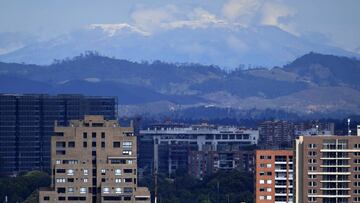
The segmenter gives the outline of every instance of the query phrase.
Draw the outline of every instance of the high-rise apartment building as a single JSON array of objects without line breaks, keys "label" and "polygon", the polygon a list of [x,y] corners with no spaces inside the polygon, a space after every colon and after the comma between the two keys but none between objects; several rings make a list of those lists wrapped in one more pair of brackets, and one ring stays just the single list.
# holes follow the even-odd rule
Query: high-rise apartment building
[{"label": "high-rise apartment building", "polygon": [[268,121],[261,123],[259,132],[260,136],[259,141],[262,149],[279,149],[292,147],[294,136],[294,127],[293,123],[286,121],[282,121],[278,120],[280,121]]},{"label": "high-rise apartment building", "polygon": [[255,174],[256,184],[256,189],[255,193],[256,203],[292,203],[294,202],[293,198],[294,194],[293,189],[293,165],[294,167],[293,158],[293,150],[256,150],[256,169]]},{"label": "high-rise apartment building", "polygon": [[360,136],[300,136],[296,141],[296,182],[296,203],[320,202],[323,203],[343,203],[360,202]]},{"label": "high-rise apartment building", "polygon": [[115,119],[117,114],[117,99],[114,97],[91,97],[79,95],[57,95],[35,94],[0,94],[0,173],[8,175],[16,174],[23,171],[34,170],[44,170],[48,171],[50,168],[50,138],[54,131],[54,121],[57,120],[59,124],[67,124],[70,119],[83,119],[84,115],[102,115],[107,119]]},{"label": "high-rise apartment building", "polygon": [[39,199],[41,203],[68,202],[85,202],[90,203],[111,202],[150,203],[150,194],[147,188],[141,187],[137,187],[137,151],[136,138],[133,134],[133,127],[121,127],[116,120],[104,120],[103,116],[85,116],[85,120],[72,120],[68,126],[55,126],[55,132],[51,139],[51,155],[52,183],[51,188],[40,190]]}]

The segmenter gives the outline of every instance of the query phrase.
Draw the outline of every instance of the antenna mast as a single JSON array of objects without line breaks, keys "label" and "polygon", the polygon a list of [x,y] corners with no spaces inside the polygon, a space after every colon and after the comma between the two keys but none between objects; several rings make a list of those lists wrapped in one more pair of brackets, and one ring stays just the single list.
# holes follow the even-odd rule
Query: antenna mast
[{"label": "antenna mast", "polygon": [[351,121],[349,117],[347,120],[348,128],[348,136],[351,136],[350,121]]}]

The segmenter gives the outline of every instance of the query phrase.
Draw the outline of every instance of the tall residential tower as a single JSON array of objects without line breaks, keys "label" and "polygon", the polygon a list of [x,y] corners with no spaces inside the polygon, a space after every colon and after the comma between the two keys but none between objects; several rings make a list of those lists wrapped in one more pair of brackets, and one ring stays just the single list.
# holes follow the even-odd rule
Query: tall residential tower
[{"label": "tall residential tower", "polygon": [[296,182],[296,202],[299,203],[315,202],[328,203],[343,203],[360,202],[360,136],[300,136],[296,141]]},{"label": "tall residential tower", "polygon": [[0,174],[9,175],[15,175],[20,172],[32,170],[40,170],[49,171],[50,167],[50,138],[54,131],[54,121],[57,120],[59,124],[66,125],[71,119],[83,119],[84,115],[102,115],[107,119],[115,119],[117,112],[117,98],[113,97],[92,97],[80,95],[71,95],[67,94],[61,95],[33,94],[0,94]]},{"label": "tall residential tower", "polygon": [[103,202],[115,202],[150,203],[150,194],[147,188],[141,187],[137,187],[137,151],[136,138],[133,134],[133,127],[121,127],[116,120],[104,120],[103,116],[85,116],[85,120],[75,120],[70,122],[69,126],[59,126],[55,125],[55,133],[51,140],[51,155],[52,183],[51,188],[40,190],[40,203],[59,202],[86,202],[90,203]]}]

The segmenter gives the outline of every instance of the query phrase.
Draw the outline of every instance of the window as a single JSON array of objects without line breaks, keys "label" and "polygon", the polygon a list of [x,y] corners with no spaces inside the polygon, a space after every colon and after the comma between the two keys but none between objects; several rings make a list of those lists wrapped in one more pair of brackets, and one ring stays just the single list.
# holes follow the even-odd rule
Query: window
[{"label": "window", "polygon": [[85,131],[83,134],[83,139],[87,139],[87,133]]},{"label": "window", "polygon": [[124,169],[124,173],[132,173],[132,169]]},{"label": "window", "polygon": [[103,188],[103,193],[106,194],[110,193],[110,188],[106,187]]},{"label": "window", "polygon": [[316,175],[308,175],[308,178],[311,179],[316,179]]},{"label": "window", "polygon": [[128,150],[123,150],[123,153],[121,154],[126,155],[132,155],[132,151]]},{"label": "window", "polygon": [[72,169],[68,169],[67,171],[67,175],[74,175],[74,170]]},{"label": "window", "polygon": [[312,181],[308,183],[308,186],[312,187],[316,187],[317,185],[317,183]]},{"label": "window", "polygon": [[83,142],[83,147],[86,148],[87,148],[87,142]]},{"label": "window", "polygon": [[267,201],[268,200],[272,200],[272,196],[266,196]]},{"label": "window", "polygon": [[113,142],[113,148],[120,148],[120,142]]},{"label": "window", "polygon": [[125,187],[124,189],[124,193],[132,193],[133,192],[133,188],[129,187]]},{"label": "window", "polygon": [[264,192],[265,190],[265,188],[260,188],[260,192]]},{"label": "window", "polygon": [[268,192],[271,192],[273,190],[270,188],[266,188],[267,193]]},{"label": "window", "polygon": [[49,201],[50,199],[50,197],[48,196],[44,196],[43,200],[45,201]]},{"label": "window", "polygon": [[56,164],[61,164],[61,160],[56,160]]},{"label": "window", "polygon": [[67,182],[74,182],[74,178],[69,178],[68,177]]},{"label": "window", "polygon": [[65,193],[66,192],[66,188],[57,188],[57,193]]},{"label": "window", "polygon": [[315,144],[309,144],[308,147],[309,149],[313,149],[317,147],[317,145]]},{"label": "window", "polygon": [[124,181],[125,183],[129,183],[132,182],[132,178],[125,178]]},{"label": "window", "polygon": [[123,144],[123,148],[126,149],[132,149],[132,142],[128,141],[124,141]]},{"label": "window", "polygon": [[85,187],[81,187],[80,190],[80,194],[86,194],[87,192],[87,188]]},{"label": "window", "polygon": [[66,143],[64,142],[56,142],[56,148],[65,148],[66,147]]},{"label": "window", "polygon": [[101,142],[101,148],[105,148],[105,142]]},{"label": "window", "polygon": [[267,164],[266,166],[267,168],[271,168],[272,166],[272,164]]},{"label": "window", "polygon": [[96,138],[96,132],[92,132],[92,138]]},{"label": "window", "polygon": [[272,157],[270,156],[262,156],[264,155],[260,156],[260,159],[265,160],[271,160]]},{"label": "window", "polygon": [[58,183],[65,183],[66,182],[65,178],[57,178],[56,181]]},{"label": "window", "polygon": [[316,164],[316,159],[309,159],[308,162],[310,164]]},{"label": "window", "polygon": [[127,164],[133,164],[133,160],[127,160]]},{"label": "window", "polygon": [[259,198],[260,200],[264,200],[265,198],[265,196],[260,196]]},{"label": "window", "polygon": [[115,183],[121,183],[121,178],[116,178],[115,181]]},{"label": "window", "polygon": [[267,180],[267,182],[266,180],[267,184],[272,184],[272,180]]},{"label": "window", "polygon": [[56,169],[56,173],[65,173],[67,171],[64,169]]},{"label": "window", "polygon": [[96,147],[96,142],[92,142],[92,147]]},{"label": "window", "polygon": [[265,182],[265,180],[259,180],[259,184],[264,184]]},{"label": "window", "polygon": [[88,181],[87,177],[86,179],[85,177],[83,180],[84,183],[87,183]]},{"label": "window", "polygon": [[75,142],[73,141],[69,142],[68,143],[68,147],[71,148],[75,148]]},{"label": "window", "polygon": [[121,169],[115,169],[115,175],[121,175]]},{"label": "window", "polygon": [[69,187],[68,189],[68,193],[73,193],[74,192],[74,188],[73,187]]},{"label": "window", "polygon": [[316,171],[318,169],[314,166],[309,166],[309,171]]},{"label": "window", "polygon": [[88,170],[86,169],[83,170],[84,175],[88,175]]},{"label": "window", "polygon": [[101,134],[101,138],[104,139],[105,137],[105,132],[102,132]]},{"label": "window", "polygon": [[105,175],[106,174],[106,170],[105,169],[101,169],[101,175]]},{"label": "window", "polygon": [[316,156],[316,152],[314,151],[309,151],[308,154],[310,156]]},{"label": "window", "polygon": [[115,193],[119,194],[123,192],[122,191],[121,188],[115,188]]}]

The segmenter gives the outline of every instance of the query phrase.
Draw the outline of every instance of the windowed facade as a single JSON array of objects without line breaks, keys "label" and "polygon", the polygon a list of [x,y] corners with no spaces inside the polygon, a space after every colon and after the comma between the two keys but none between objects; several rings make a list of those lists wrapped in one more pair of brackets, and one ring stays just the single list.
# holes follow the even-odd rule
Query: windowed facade
[{"label": "windowed facade", "polygon": [[[146,198],[140,203],[150,203],[150,194],[147,188],[137,187],[137,169],[136,158],[131,157],[131,165],[125,163],[128,160],[123,158],[123,148],[125,148],[129,155],[136,154],[136,146],[131,144],[136,142],[136,136],[121,136],[123,131],[128,132],[132,130],[130,127],[120,127],[117,121],[109,120],[111,121],[104,120],[102,116],[86,116],[84,120],[74,121],[70,124],[70,127],[59,126],[55,126],[55,131],[64,134],[63,138],[56,136],[52,137],[52,142],[55,147],[52,152],[54,163],[53,163],[56,168],[53,175],[55,180],[52,186],[53,190],[41,190],[39,196],[40,202],[71,202],[76,201],[89,202],[108,201],[113,200],[117,202],[127,202],[136,203],[136,197]],[[110,143],[117,143],[118,148],[107,148],[104,150],[101,143],[105,142],[104,138]],[[76,147],[81,146],[88,141],[87,140],[91,141],[93,147]],[[65,151],[65,155],[59,155],[55,152],[61,149]],[[111,160],[123,160],[125,164],[119,164]],[[83,136],[85,131],[92,136],[90,138]],[[126,193],[127,200],[123,197],[118,195]],[[119,144],[124,142],[124,146]],[[80,135],[73,134],[74,132]],[[96,123],[94,127],[93,123]]]},{"label": "windowed facade", "polygon": [[360,178],[360,171],[358,154],[360,154],[360,137],[356,136],[300,136],[296,141],[296,149],[297,171],[296,180],[297,184],[295,189],[296,193],[296,202],[315,202],[328,203],[337,202],[345,203],[356,202],[356,200],[360,195],[357,191],[360,187],[360,181],[357,180]]},{"label": "windowed facade", "polygon": [[283,202],[292,203],[294,202],[293,195],[293,151],[289,150],[257,150],[256,153],[256,191],[255,191],[257,203],[272,203]]}]

